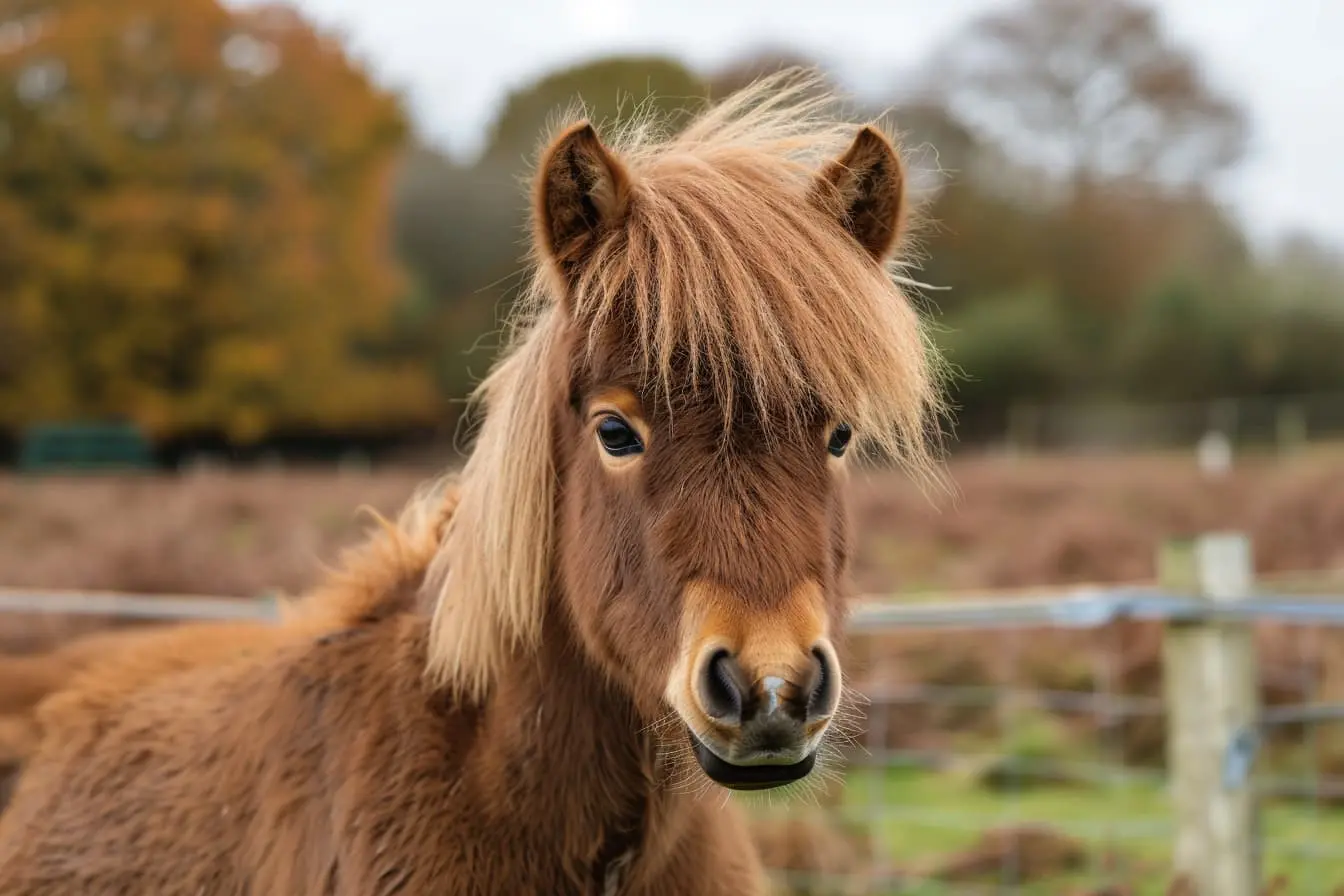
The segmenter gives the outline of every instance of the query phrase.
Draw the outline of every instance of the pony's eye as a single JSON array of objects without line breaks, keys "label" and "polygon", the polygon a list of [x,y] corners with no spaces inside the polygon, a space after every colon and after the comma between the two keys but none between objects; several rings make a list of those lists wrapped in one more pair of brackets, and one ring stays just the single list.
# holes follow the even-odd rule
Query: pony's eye
[{"label": "pony's eye", "polygon": [[833,430],[828,441],[828,450],[830,454],[836,457],[843,456],[849,444],[852,437],[852,430],[850,426],[842,423]]},{"label": "pony's eye", "polygon": [[625,420],[613,415],[607,415],[597,425],[597,436],[604,450],[613,457],[621,457],[643,453],[644,446],[636,432]]}]

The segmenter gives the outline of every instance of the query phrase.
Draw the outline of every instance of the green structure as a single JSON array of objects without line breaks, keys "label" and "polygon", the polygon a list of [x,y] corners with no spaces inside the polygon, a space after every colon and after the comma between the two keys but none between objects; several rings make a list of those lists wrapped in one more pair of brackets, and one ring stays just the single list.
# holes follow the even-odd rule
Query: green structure
[{"label": "green structure", "polygon": [[24,432],[19,455],[19,470],[31,473],[72,471],[141,470],[154,468],[155,462],[150,444],[138,427],[131,424],[103,423],[40,424],[29,428]]}]

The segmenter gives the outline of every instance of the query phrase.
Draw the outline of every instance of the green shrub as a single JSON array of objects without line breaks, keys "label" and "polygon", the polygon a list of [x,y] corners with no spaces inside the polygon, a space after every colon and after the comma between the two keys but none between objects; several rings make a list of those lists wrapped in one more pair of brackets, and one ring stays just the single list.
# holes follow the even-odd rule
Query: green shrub
[{"label": "green shrub", "polygon": [[980,299],[947,321],[937,335],[939,344],[955,373],[954,398],[961,414],[975,414],[1023,399],[1042,400],[1056,397],[1070,388],[1073,347],[1064,311],[1052,295],[1036,291],[1024,291]]}]

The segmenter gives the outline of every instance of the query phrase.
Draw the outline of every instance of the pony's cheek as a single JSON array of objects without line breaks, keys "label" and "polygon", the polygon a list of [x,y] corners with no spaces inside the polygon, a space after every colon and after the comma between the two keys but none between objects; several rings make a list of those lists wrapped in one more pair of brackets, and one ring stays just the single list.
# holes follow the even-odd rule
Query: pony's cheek
[{"label": "pony's cheek", "polygon": [[604,615],[606,629],[603,635],[616,673],[615,677],[626,684],[642,713],[665,714],[667,686],[679,664],[679,645],[675,639],[676,619],[659,611],[659,601],[644,591],[631,591],[619,598],[618,604]]}]

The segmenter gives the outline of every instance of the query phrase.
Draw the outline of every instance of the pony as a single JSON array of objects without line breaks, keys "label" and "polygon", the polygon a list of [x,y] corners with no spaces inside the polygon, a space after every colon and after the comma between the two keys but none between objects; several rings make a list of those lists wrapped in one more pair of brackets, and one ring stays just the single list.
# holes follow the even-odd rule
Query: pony
[{"label": "pony", "polygon": [[[481,411],[470,455],[454,482],[457,504],[414,595],[324,634],[280,638],[233,660],[189,669],[69,712],[79,728],[33,758],[0,828],[0,893],[579,894],[663,896],[765,893],[768,881],[732,792],[806,786],[845,731],[843,659],[850,539],[846,494],[854,454],[867,449],[935,479],[940,367],[900,269],[911,217],[901,151],[878,122],[849,122],[811,74],[783,72],[700,109],[675,131],[644,114],[603,134],[579,117],[543,143],[532,181],[530,278],[513,311],[502,353],[475,393]],[[50,700],[48,724],[85,698],[74,689]]]}]

